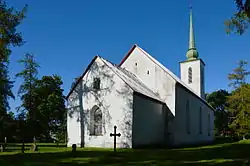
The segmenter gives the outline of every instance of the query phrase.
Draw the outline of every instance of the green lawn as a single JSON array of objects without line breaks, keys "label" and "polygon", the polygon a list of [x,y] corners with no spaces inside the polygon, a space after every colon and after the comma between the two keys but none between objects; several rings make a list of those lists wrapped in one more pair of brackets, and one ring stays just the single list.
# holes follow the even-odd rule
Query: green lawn
[{"label": "green lawn", "polygon": [[61,147],[57,148],[52,144],[39,144],[39,152],[32,153],[27,150],[25,154],[20,154],[20,145],[9,145],[8,150],[9,152],[0,153],[0,166],[10,165],[13,166],[51,166],[60,165],[67,166],[90,165],[101,165],[99,166],[107,165],[111,166],[126,165],[173,165],[173,166],[180,165],[217,165],[225,166],[236,165],[234,166],[250,165],[250,141],[242,141],[234,143],[229,143],[206,146],[191,148],[168,149],[164,150],[146,150],[118,149],[118,153],[114,154],[111,149],[79,148],[75,157],[73,156],[70,148]]}]

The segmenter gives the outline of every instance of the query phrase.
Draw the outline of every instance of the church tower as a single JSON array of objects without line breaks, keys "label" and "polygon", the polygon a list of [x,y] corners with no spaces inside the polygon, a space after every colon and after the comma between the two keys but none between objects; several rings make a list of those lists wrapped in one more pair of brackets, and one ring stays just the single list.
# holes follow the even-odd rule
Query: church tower
[{"label": "church tower", "polygon": [[181,80],[189,86],[193,91],[197,93],[200,97],[205,98],[205,94],[204,77],[204,73],[205,63],[199,57],[198,52],[195,45],[195,39],[194,35],[192,9],[190,9],[190,18],[189,37],[189,46],[188,50],[186,54],[187,59],[185,61],[181,62],[180,63],[180,70]]}]

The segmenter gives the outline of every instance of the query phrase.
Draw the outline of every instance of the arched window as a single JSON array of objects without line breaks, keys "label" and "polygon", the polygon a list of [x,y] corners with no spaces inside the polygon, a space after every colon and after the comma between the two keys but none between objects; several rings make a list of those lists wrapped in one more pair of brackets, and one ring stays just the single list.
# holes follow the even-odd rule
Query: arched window
[{"label": "arched window", "polygon": [[199,115],[199,129],[201,135],[202,133],[202,108],[200,106]]},{"label": "arched window", "polygon": [[102,135],[102,112],[98,106],[94,106],[91,110],[90,115],[90,135],[96,135],[94,136]]},{"label": "arched window", "polygon": [[211,133],[211,129],[210,124],[211,126],[210,117],[210,113],[208,113],[208,135],[209,137]]},{"label": "arched window", "polygon": [[192,83],[192,68],[190,66],[188,69],[188,82],[189,84]]},{"label": "arched window", "polygon": [[188,134],[190,134],[190,111],[189,100],[187,100],[186,105],[186,129]]}]

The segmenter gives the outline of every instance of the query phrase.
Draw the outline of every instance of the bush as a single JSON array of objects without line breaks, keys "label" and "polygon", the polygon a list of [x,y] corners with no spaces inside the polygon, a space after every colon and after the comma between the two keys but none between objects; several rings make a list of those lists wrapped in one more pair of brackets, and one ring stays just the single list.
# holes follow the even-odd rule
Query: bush
[{"label": "bush", "polygon": [[245,134],[245,138],[248,139],[250,139],[250,133],[246,133],[248,134]]},{"label": "bush", "polygon": [[240,138],[242,137],[240,137],[236,135],[231,135],[233,136],[219,136],[215,137],[215,142],[218,143],[225,143],[236,142],[242,139]]}]

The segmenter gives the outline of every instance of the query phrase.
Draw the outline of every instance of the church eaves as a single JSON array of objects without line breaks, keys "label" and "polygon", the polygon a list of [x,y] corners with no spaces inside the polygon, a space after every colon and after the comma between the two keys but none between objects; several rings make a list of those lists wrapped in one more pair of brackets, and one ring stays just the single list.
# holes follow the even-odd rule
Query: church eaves
[{"label": "church eaves", "polygon": [[[158,61],[148,53],[136,44],[133,45],[133,46],[125,56],[122,60],[119,65],[121,67],[122,65],[132,53],[135,49],[136,48],[137,48],[146,56],[152,61],[156,64],[171,77],[180,85],[183,87],[193,95],[196,97],[209,107],[214,111],[215,111],[213,107],[207,103],[207,101],[202,98],[187,85],[182,81],[173,73],[167,68]],[[204,63],[203,60],[202,62]]]},{"label": "church eaves", "polygon": [[71,89],[67,96],[66,95],[66,100],[68,100],[70,96],[73,92],[74,90],[80,82],[96,60],[98,58],[106,65],[124,82],[135,92],[133,93],[139,94],[149,99],[165,105],[167,104],[155,93],[149,88],[138,78],[132,73],[121,67],[111,62],[106,60],[103,58],[99,56],[95,56],[91,61],[90,63],[83,73],[77,80],[75,84]]}]

